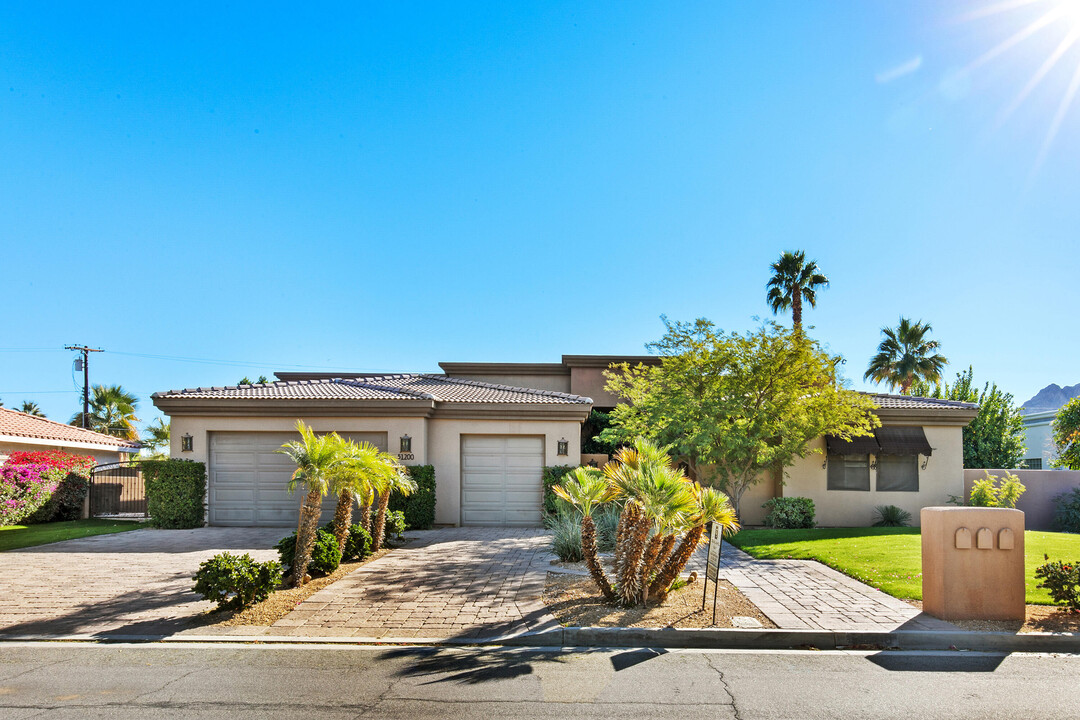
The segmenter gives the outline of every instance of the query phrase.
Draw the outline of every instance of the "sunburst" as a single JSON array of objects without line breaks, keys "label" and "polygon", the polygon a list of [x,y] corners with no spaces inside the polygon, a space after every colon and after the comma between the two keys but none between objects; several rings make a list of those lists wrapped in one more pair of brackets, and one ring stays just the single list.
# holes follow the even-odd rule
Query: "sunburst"
[{"label": "sunburst", "polygon": [[[1068,28],[1064,36],[1055,46],[1012,100],[1000,113],[996,123],[1000,128],[1031,94],[1052,72],[1080,41],[1080,0],[1006,0],[978,8],[961,16],[958,21],[971,22],[1025,10],[1034,15],[1034,19],[976,58],[963,69],[969,74],[1028,40],[1038,41],[1048,28]],[[1080,60],[1078,60],[1048,128],[1032,170],[1035,173],[1045,160],[1080,89]]]}]

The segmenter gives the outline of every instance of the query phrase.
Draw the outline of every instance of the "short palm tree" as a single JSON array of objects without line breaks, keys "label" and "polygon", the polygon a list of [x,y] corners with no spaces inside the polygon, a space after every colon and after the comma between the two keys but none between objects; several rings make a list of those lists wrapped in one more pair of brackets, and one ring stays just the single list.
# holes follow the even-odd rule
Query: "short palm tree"
[{"label": "short palm tree", "polygon": [[[97,385],[91,387],[86,427],[98,432],[130,440],[139,440],[139,434],[136,424],[139,420],[135,415],[138,399],[134,394],[124,390],[120,385],[108,386]],[[77,426],[83,426],[83,415],[80,411],[74,415],[69,424]]]},{"label": "short palm tree", "polygon": [[19,409],[20,412],[37,417],[46,418],[45,414],[35,402],[29,401],[23,401],[23,402]]},{"label": "short palm tree", "polygon": [[291,459],[297,466],[288,483],[289,492],[294,492],[299,489],[304,490],[304,497],[300,510],[293,566],[290,570],[293,586],[298,587],[303,584],[314,546],[323,497],[327,494],[331,478],[337,471],[343,459],[342,447],[344,442],[336,433],[325,435],[316,435],[312,429],[299,420],[295,423],[302,440],[285,443],[278,451]]},{"label": "short palm tree", "polygon": [[606,500],[610,493],[609,484],[601,472],[593,468],[579,467],[567,474],[562,484],[554,488],[556,495],[579,509],[582,513],[581,528],[581,538],[582,550],[586,564],[594,580],[607,600],[615,600],[615,592],[599,560],[597,548],[595,523],[592,517],[592,510]]},{"label": "short palm tree", "polygon": [[396,475],[393,458],[372,445],[362,442],[358,443],[343,439],[341,448],[342,456],[341,464],[331,473],[330,488],[338,497],[333,523],[334,533],[340,548],[343,552],[348,537],[351,524],[353,502],[359,500],[361,507],[368,507],[368,521],[363,524],[369,533],[370,506],[375,487],[386,482],[393,482],[392,476]]},{"label": "short palm tree", "polygon": [[150,450],[153,455],[158,455],[162,454],[162,450],[169,448],[171,438],[170,427],[170,423],[165,422],[163,418],[158,418],[155,423],[149,424],[145,429],[146,435],[143,439],[143,444]]},{"label": "short palm tree", "polygon": [[870,360],[864,379],[887,383],[890,390],[898,386],[902,395],[907,393],[915,382],[940,383],[942,371],[948,362],[947,358],[935,352],[940,348],[940,342],[927,338],[932,330],[930,323],[917,322],[901,317],[897,328],[882,327],[883,339],[879,345],[877,354]]},{"label": "short palm tree", "polygon": [[774,314],[791,309],[794,329],[800,332],[802,327],[802,310],[804,299],[812,308],[816,306],[817,288],[828,287],[829,279],[819,271],[816,261],[807,262],[804,251],[786,252],[778,260],[770,265],[773,275],[767,283],[767,300]]},{"label": "short palm tree", "polygon": [[396,492],[406,497],[418,489],[416,484],[392,456],[386,455],[386,463],[391,471],[376,480],[375,489],[377,496],[377,509],[371,533],[373,544],[373,552],[381,549],[385,540],[385,523],[389,500],[392,493]]}]

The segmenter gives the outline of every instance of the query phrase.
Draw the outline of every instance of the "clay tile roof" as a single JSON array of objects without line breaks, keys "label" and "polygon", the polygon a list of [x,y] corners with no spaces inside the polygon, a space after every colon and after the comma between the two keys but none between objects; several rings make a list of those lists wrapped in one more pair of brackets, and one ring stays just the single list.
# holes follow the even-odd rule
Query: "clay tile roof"
[{"label": "clay tile roof", "polygon": [[19,437],[52,441],[62,446],[66,443],[78,443],[123,451],[136,451],[141,447],[138,443],[31,415],[5,408],[0,408],[0,436]]},{"label": "clay tile roof", "polygon": [[947,410],[978,410],[978,404],[951,400],[887,394],[871,394],[873,402],[880,408],[887,409],[924,409]]},{"label": "clay tile roof", "polygon": [[174,390],[153,394],[154,398],[226,399],[230,398],[280,400],[299,399],[356,400],[420,400],[455,403],[559,404],[592,404],[590,398],[558,392],[506,386],[432,374],[396,374],[389,375],[278,381],[263,384]]}]

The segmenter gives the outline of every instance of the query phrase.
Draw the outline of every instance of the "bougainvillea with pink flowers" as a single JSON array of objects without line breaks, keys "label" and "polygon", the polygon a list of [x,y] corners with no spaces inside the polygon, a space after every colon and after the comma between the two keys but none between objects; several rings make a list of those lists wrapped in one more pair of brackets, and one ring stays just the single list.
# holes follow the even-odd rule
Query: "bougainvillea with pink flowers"
[{"label": "bougainvillea with pink flowers", "polygon": [[[18,490],[14,485],[14,481],[1,480],[0,499],[13,514],[17,511],[22,515],[16,522],[40,523],[61,520],[73,520],[81,517],[84,500],[88,491],[91,472],[96,463],[93,457],[68,453],[57,450],[42,451],[15,451],[8,456],[1,470],[10,475],[14,468],[31,468],[30,475],[36,474],[38,481]],[[37,502],[41,487],[53,486],[43,502]],[[0,524],[10,524],[7,510],[0,507]]]},{"label": "bougainvillea with pink flowers", "polygon": [[55,471],[43,464],[28,464],[16,465],[6,464],[0,468],[0,526],[17,524],[45,506],[56,490],[58,485]]}]

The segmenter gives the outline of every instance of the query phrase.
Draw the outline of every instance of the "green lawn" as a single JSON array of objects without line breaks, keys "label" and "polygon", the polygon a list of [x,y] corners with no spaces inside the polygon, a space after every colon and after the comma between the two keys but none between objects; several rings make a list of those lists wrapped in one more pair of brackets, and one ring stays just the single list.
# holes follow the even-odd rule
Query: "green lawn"
[{"label": "green lawn", "polygon": [[97,519],[57,522],[25,526],[17,525],[0,527],[0,551],[36,546],[66,540],[134,530],[145,526],[143,523]]},{"label": "green lawn", "polygon": [[[731,542],[754,557],[770,559],[810,559],[819,561],[837,570],[899,598],[921,599],[921,539],[918,528],[816,528],[808,530],[744,530],[734,536]],[[1044,562],[1044,553],[1054,559],[1080,561],[1080,535],[1073,534],[1027,531],[1025,537],[1026,600],[1031,604],[1053,604],[1047,591],[1035,587],[1034,569]]]}]

